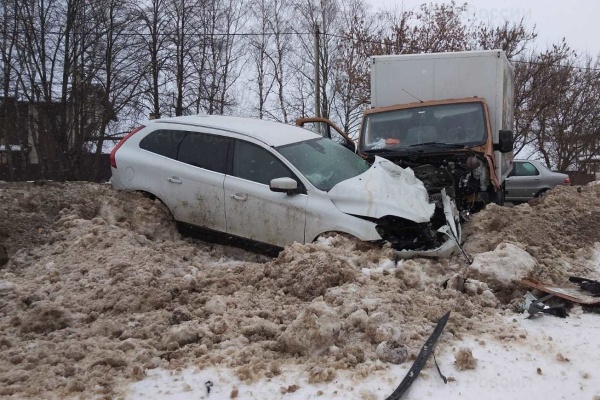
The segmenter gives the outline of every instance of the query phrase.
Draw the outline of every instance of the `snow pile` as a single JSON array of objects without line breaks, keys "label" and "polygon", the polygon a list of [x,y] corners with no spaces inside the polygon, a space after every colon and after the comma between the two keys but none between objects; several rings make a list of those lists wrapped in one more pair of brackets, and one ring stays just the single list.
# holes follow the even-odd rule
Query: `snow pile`
[{"label": "snow pile", "polygon": [[464,226],[463,235],[466,239],[465,249],[470,253],[475,254],[493,251],[500,243],[511,243],[520,247],[537,261],[537,265],[529,276],[544,282],[559,284],[566,283],[569,275],[579,275],[600,279],[600,275],[591,261],[594,256],[594,247],[600,240],[600,186],[585,186],[580,188],[560,186],[548,192],[545,197],[514,207],[502,207],[492,204],[488,205],[485,210],[473,216],[472,221]]},{"label": "snow pile", "polygon": [[318,298],[302,311],[298,316],[286,329],[282,334],[279,339],[284,346],[285,351],[293,354],[297,353],[301,355],[317,355],[325,353],[330,346],[333,346],[338,338],[341,327],[341,322],[339,317],[332,308],[327,305],[322,299]]},{"label": "snow pile", "polygon": [[[525,275],[542,276],[550,271],[563,279],[565,271],[588,266],[595,232],[587,232],[589,247],[570,247],[581,235],[576,227],[564,228],[557,216],[577,217],[567,209],[572,203],[593,220],[600,210],[597,189],[587,188],[580,194],[574,191],[551,192],[540,204],[506,209],[493,207],[474,217],[466,247],[476,257],[475,269],[470,269],[459,256],[450,260],[396,260],[392,250],[354,241],[342,236],[332,236],[309,245],[290,245],[275,259],[179,236],[166,210],[159,204],[134,193],[116,192],[101,184],[53,184],[43,185],[5,184],[0,191],[0,241],[10,258],[0,272],[0,396],[40,398],[56,396],[117,396],[121,382],[136,381],[160,368],[178,370],[194,365],[197,369],[225,368],[245,384],[276,377],[295,366],[310,384],[333,382],[339,375],[361,377],[413,360],[438,319],[448,310],[453,311],[440,343],[455,343],[468,333],[525,341],[521,328],[504,322],[503,316],[513,315],[508,304],[519,293],[498,292],[503,287],[517,289],[515,281]],[[536,225],[549,220],[562,232],[559,259],[546,259],[541,232],[548,236],[548,228]],[[514,223],[508,224],[494,216],[502,213]],[[585,207],[573,201],[584,195]]]},{"label": "snow pile", "polygon": [[474,257],[473,262],[469,268],[479,273],[488,284],[491,280],[497,281],[501,284],[512,284],[530,275],[536,265],[536,261],[526,252],[513,244],[507,243],[501,243],[493,251],[479,254]]},{"label": "snow pile", "polygon": [[492,306],[497,304],[497,297],[499,296],[507,301],[514,297],[515,290],[522,279],[531,276],[537,264],[535,259],[528,253],[516,245],[509,243],[501,243],[493,251],[478,254],[473,257],[473,263],[469,266],[468,273],[470,279],[464,283],[464,288],[467,294],[473,295],[478,294],[482,295],[488,305]]}]

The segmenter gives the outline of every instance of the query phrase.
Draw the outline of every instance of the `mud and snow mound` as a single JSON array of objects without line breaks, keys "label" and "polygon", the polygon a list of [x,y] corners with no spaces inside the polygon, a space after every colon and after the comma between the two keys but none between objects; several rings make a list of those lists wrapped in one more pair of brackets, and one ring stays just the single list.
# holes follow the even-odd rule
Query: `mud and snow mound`
[{"label": "mud and snow mound", "polygon": [[[583,272],[598,233],[589,231],[587,224],[570,225],[562,219],[562,213],[583,222],[578,212],[593,220],[600,212],[599,192],[587,187],[580,194],[573,190],[552,191],[542,203],[511,208],[489,207],[466,226],[468,251],[478,259],[481,271],[470,270],[462,259],[397,261],[391,248],[369,245],[335,235],[311,244],[289,246],[275,259],[179,236],[165,207],[136,193],[114,191],[108,186],[82,183],[48,184],[0,184],[0,238],[10,259],[0,269],[0,395],[14,398],[91,397],[118,397],[119,382],[141,379],[150,369],[218,366],[229,369],[245,382],[279,375],[283,364],[296,364],[306,372],[308,382],[327,382],[335,378],[337,370],[347,369],[362,377],[391,364],[413,360],[438,320],[448,310],[453,311],[440,344],[460,339],[465,333],[521,338],[514,326],[503,323],[509,294],[497,295],[492,283],[492,274],[511,264],[519,277],[526,269],[524,251],[537,261],[531,275],[563,277],[567,270]],[[564,242],[547,248],[543,236],[558,244],[561,234]]]},{"label": "mud and snow mound", "polygon": [[483,280],[492,286],[496,285],[503,286],[516,284],[522,279],[529,276],[537,265],[536,260],[524,250],[510,243],[501,243],[492,251],[475,255],[473,262],[470,266],[470,273],[474,272]]},{"label": "mud and snow mound", "polygon": [[600,185],[577,188],[560,186],[548,192],[546,196],[514,207],[501,207],[494,204],[487,205],[486,209],[475,215],[470,222],[464,225],[463,236],[466,240],[465,251],[475,254],[493,251],[500,243],[511,243],[518,244],[537,261],[537,265],[531,273],[531,277],[545,282],[561,284],[567,282],[569,275],[580,275],[599,278],[592,263],[594,259],[594,245],[600,241]]},{"label": "mud and snow mound", "polygon": [[339,335],[341,328],[341,321],[337,313],[323,301],[319,298],[314,301],[300,313],[296,319],[290,324],[280,337],[286,351],[293,354],[296,353],[303,355],[319,355],[325,353],[330,346],[334,345]]}]

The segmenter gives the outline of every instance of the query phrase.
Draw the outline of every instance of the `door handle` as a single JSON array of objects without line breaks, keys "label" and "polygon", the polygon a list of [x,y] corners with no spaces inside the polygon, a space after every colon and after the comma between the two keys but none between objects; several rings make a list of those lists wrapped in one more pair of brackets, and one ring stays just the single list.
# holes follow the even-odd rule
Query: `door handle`
[{"label": "door handle", "polygon": [[232,194],[230,195],[232,199],[239,201],[246,201],[247,199],[247,195],[238,193],[234,194]]},{"label": "door handle", "polygon": [[539,181],[541,179],[539,178],[534,178],[535,181]]},{"label": "door handle", "polygon": [[170,177],[166,179],[168,180],[168,181],[172,183],[181,184],[182,184],[182,181],[178,178],[174,177]]}]

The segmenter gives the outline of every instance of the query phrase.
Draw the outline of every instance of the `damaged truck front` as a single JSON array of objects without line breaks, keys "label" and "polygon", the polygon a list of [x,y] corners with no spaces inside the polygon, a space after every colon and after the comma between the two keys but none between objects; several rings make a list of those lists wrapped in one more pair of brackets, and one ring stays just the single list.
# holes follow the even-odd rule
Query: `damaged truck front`
[{"label": "damaged truck front", "polygon": [[[512,169],[513,149],[513,72],[504,52],[500,50],[447,53],[437,53],[410,55],[378,56],[372,57],[371,72],[371,109],[364,111],[356,152],[371,162],[378,156],[385,158],[404,168],[411,168],[417,178],[423,182],[432,202],[437,204],[438,209],[443,209],[442,190],[450,196],[463,216],[478,211],[490,202],[504,204],[504,181]],[[327,121],[321,118],[298,120],[299,126],[308,122]],[[354,144],[347,134],[341,134],[349,147]]]},{"label": "damaged truck front", "polygon": [[364,113],[358,147],[359,152],[368,158],[380,155],[403,167],[411,167],[417,177],[423,181],[431,197],[435,200],[443,187],[455,199],[458,207],[465,214],[478,211],[490,202],[504,204],[504,181],[512,169],[513,149],[513,70],[502,50],[462,52],[373,57],[371,68],[371,109]]}]

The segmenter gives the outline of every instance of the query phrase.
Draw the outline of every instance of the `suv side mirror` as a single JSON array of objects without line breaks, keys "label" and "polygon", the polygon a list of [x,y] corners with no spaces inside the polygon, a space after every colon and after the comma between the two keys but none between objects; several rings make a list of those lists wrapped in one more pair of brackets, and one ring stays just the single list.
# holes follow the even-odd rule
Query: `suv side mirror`
[{"label": "suv side mirror", "polygon": [[297,194],[299,193],[297,181],[291,178],[287,177],[280,178],[276,178],[271,180],[269,186],[271,191],[287,193],[289,195]]},{"label": "suv side mirror", "polygon": [[499,130],[499,143],[494,145],[494,150],[499,151],[502,153],[507,153],[512,151],[514,147],[514,136],[512,130]]}]

